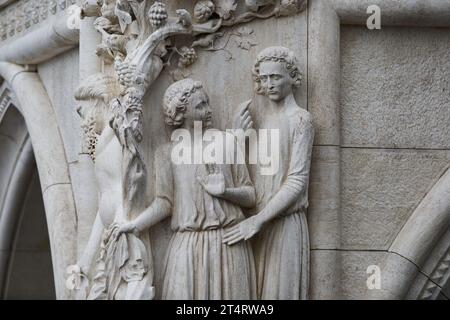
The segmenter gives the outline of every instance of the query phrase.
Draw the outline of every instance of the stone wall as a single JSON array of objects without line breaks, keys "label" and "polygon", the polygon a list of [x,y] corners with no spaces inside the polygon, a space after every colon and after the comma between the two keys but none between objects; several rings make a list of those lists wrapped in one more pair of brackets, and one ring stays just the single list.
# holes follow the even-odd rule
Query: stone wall
[{"label": "stone wall", "polygon": [[342,150],[341,195],[343,275],[342,283],[344,298],[359,298],[365,289],[367,276],[366,270],[369,265],[380,265],[383,257],[397,235],[416,207],[450,163],[450,65],[448,59],[450,48],[450,30],[445,28],[415,28],[401,27],[370,31],[363,27],[351,26],[341,26],[341,124]]}]

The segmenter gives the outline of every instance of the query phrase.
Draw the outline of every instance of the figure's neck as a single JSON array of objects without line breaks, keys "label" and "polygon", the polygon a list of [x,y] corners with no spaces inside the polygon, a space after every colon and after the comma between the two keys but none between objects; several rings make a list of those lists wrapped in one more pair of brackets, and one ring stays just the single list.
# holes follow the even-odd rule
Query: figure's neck
[{"label": "figure's neck", "polygon": [[208,127],[203,126],[202,122],[200,121],[196,121],[194,122],[185,122],[178,128],[181,128],[189,131],[191,134],[192,135],[195,131],[202,132],[202,133],[210,129],[214,129],[212,126]]},{"label": "figure's neck", "polygon": [[271,100],[269,100],[269,107],[273,112],[287,111],[298,106],[297,105],[293,93],[291,93],[282,99],[277,101]]}]

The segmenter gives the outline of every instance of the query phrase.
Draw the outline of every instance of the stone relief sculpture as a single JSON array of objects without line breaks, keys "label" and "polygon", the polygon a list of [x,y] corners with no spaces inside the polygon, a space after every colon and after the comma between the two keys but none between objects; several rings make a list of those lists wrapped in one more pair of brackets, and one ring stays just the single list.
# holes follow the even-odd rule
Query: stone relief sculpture
[{"label": "stone relief sculpture", "polygon": [[[96,174],[100,197],[98,218],[92,230],[91,239],[79,264],[72,267],[76,279],[74,288],[79,298],[84,298],[84,291],[88,286],[90,291],[88,298],[111,299],[151,299],[153,295],[153,270],[150,246],[147,233],[129,235],[128,229],[119,231],[119,225],[133,220],[144,224],[132,230],[143,230],[171,213],[175,222],[178,216],[171,211],[178,209],[174,204],[172,210],[157,201],[144,213],[144,198],[146,194],[146,167],[141,148],[143,119],[143,98],[164,67],[185,68],[196,61],[195,49],[207,48],[223,29],[254,20],[294,14],[302,10],[306,1],[275,1],[259,4],[256,9],[246,6],[238,12],[237,1],[221,0],[212,1],[198,0],[193,7],[193,19],[186,9],[177,9],[173,17],[168,11],[165,4],[160,1],[134,0],[85,0],[82,5],[81,16],[97,16],[94,26],[102,36],[102,41],[97,48],[97,55],[102,59],[104,72],[83,81],[76,95],[78,100],[88,100],[88,106],[78,111],[84,118],[82,125],[86,141],[83,147],[96,163]],[[181,290],[176,281],[190,281],[190,279],[170,280],[179,278],[178,262],[169,259],[168,264],[174,267],[165,271],[173,276],[167,276],[163,292],[164,298],[237,298],[248,299],[256,297],[253,285],[253,258],[249,245],[245,243],[229,248],[216,244],[216,249],[234,252],[241,258],[236,260],[245,270],[244,283],[230,275],[226,283],[219,285],[215,278],[211,289],[206,282],[195,294]],[[249,191],[250,185],[239,192],[233,192],[229,199],[233,204],[222,204],[226,209],[220,209],[221,219],[231,214],[230,220],[214,220],[213,207],[222,202],[224,194],[203,195],[210,208],[197,210],[213,220],[213,229],[219,229],[214,237],[218,241],[222,236],[223,228],[233,225],[243,219],[236,204],[251,207],[249,198],[242,195]],[[186,228],[195,231],[210,228],[206,225],[186,226],[183,219],[180,223],[174,222],[174,230]],[[192,44],[176,48],[175,35],[187,35]],[[191,80],[172,88],[168,97],[178,96],[173,92],[193,85]],[[210,167],[207,180],[220,179],[223,175]],[[97,269],[93,281],[87,281],[94,264]],[[171,189],[181,188],[176,197],[187,192],[175,182]],[[97,247],[101,247],[99,259],[94,263],[94,258]],[[222,168],[225,179],[230,173],[231,168]],[[203,91],[195,84],[194,96]],[[202,181],[201,185],[208,191],[209,183]],[[178,63],[173,64],[172,59],[178,55]],[[218,268],[219,265],[210,265],[205,261],[207,267]],[[177,78],[186,77],[181,73],[175,73]],[[197,267],[191,266],[194,273],[198,272]],[[225,276],[213,271],[214,276]],[[105,200],[114,195],[114,201]],[[192,289],[192,285],[181,288]],[[194,255],[186,252],[185,257]],[[195,192],[200,198],[201,191]],[[157,159],[164,155],[155,155]],[[176,178],[178,173],[171,173]]]},{"label": "stone relief sculpture", "polygon": [[[142,23],[142,15],[138,15],[138,10],[142,10],[146,3],[134,1],[132,6],[127,2],[128,6],[124,7],[124,2],[104,1],[100,10],[103,16],[97,19],[96,24],[97,29],[103,32],[103,39],[107,42],[109,58],[115,61],[116,78],[96,75],[86,80],[79,88],[76,96],[78,100],[94,99],[93,108],[104,102],[109,113],[109,123],[103,131],[92,129],[106,123],[101,117],[92,117],[93,113],[103,113],[90,111],[85,119],[84,130],[86,134],[88,151],[96,162],[96,170],[99,195],[99,212],[94,225],[88,245],[78,265],[79,279],[87,279],[87,273],[100,244],[100,256],[96,263],[97,271],[87,299],[152,299],[154,295],[152,256],[147,234],[140,237],[117,234],[117,226],[132,218],[143,210],[146,192],[146,169],[140,145],[142,138],[142,99],[148,87],[157,78],[163,67],[161,56],[165,54],[164,46],[166,38],[171,35],[188,32],[190,28],[189,17],[182,12],[165,26],[144,40],[145,27],[139,28],[141,38],[136,37],[135,42],[128,41],[130,37],[117,33],[119,28],[114,26],[118,22],[122,31],[126,30],[130,21],[125,14],[137,16],[136,23]],[[115,12],[122,11],[118,17],[112,14],[112,3],[115,7]],[[83,297],[86,284],[76,292]],[[107,34],[105,29],[115,33]],[[155,6],[151,6],[150,11],[155,10]]]},{"label": "stone relief sculpture", "polygon": [[[91,130],[90,134],[96,133],[99,139],[89,141],[96,144],[89,146],[90,150],[95,150],[95,171],[98,183],[97,187],[99,195],[99,207],[89,241],[78,263],[80,276],[84,281],[78,291],[78,298],[86,298],[85,293],[88,285],[87,276],[91,268],[95,266],[93,282],[89,290],[88,299],[152,299],[154,295],[152,255],[148,235],[118,235],[118,226],[133,217],[144,204],[144,194],[139,192],[130,195],[128,185],[145,190],[145,168],[135,148],[135,135],[136,126],[131,126],[127,123],[120,107],[114,97],[118,89],[117,83],[113,77],[102,74],[95,74],[84,81],[77,91],[75,96],[79,100],[92,100],[84,115],[87,127]],[[126,98],[130,110],[134,113],[140,100],[130,94]],[[128,172],[132,172],[131,182],[129,178]]]},{"label": "stone relief sculpture", "polygon": [[[162,299],[256,299],[256,282],[254,260],[250,243],[244,242],[231,246],[222,243],[225,228],[234,226],[245,218],[240,207],[253,207],[255,198],[255,191],[248,174],[245,164],[228,165],[215,163],[205,164],[176,164],[172,162],[174,142],[169,142],[159,148],[156,154],[156,197],[151,206],[135,219],[120,228],[119,232],[140,234],[148,228],[171,215],[171,227],[174,232],[168,248],[162,294]],[[203,129],[211,129],[211,111],[208,98],[200,82],[185,78],[173,84],[167,89],[164,99],[164,112],[167,124],[175,128],[182,128],[189,134],[186,139],[194,136],[194,122],[203,123]],[[214,144],[218,141],[205,142],[202,138],[201,142],[194,140],[191,151],[197,149],[196,143],[204,144],[199,148],[207,148],[207,144]],[[238,152],[239,147],[226,148],[227,152]],[[227,135],[218,130],[214,134]]]},{"label": "stone relief sculpture", "polygon": [[302,77],[294,53],[289,49],[282,47],[270,47],[263,50],[257,57],[253,70],[253,76],[257,95],[254,99],[244,103],[236,120],[239,127],[248,129],[253,126],[257,129],[278,129],[280,133],[280,164],[278,172],[274,176],[261,174],[259,165],[250,166],[251,176],[256,188],[257,200],[255,208],[252,210],[253,216],[228,230],[225,235],[225,241],[230,245],[255,237],[253,242],[258,276],[258,299],[308,299],[309,267],[309,240],[306,216],[306,210],[308,206],[308,190],[310,166],[314,132],[310,114],[297,105],[293,93],[293,88],[300,86]]}]

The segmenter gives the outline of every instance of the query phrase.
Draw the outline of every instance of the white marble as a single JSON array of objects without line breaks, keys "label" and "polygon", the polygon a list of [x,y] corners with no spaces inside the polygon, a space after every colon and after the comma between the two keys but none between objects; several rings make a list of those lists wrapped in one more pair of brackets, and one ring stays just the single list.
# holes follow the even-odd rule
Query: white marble
[{"label": "white marble", "polygon": [[[0,254],[0,273],[13,284],[9,297],[20,296],[23,285],[18,276],[34,258],[48,271],[51,254],[56,297],[60,299],[265,298],[288,299],[443,299],[449,297],[449,147],[449,43],[450,7],[446,1],[348,0],[186,0],[161,2],[150,0],[85,0],[68,10],[71,0],[45,2],[17,0],[0,2],[0,104],[0,226],[3,250]],[[280,129],[279,169],[271,179],[258,172],[258,166],[229,164],[217,166],[197,164],[186,170],[173,165],[168,143],[175,126],[191,130],[190,122],[203,119],[218,134],[235,127]],[[31,155],[31,141],[36,160],[49,237],[43,254],[26,252],[11,244],[13,213],[20,210],[17,191],[25,189],[25,155]],[[381,30],[366,29],[367,7],[375,4],[381,7]],[[367,289],[368,266],[381,268],[381,289]],[[187,223],[197,213],[203,222]],[[199,238],[210,247],[193,246]],[[220,251],[235,257],[225,262]],[[122,258],[122,264],[113,264],[109,258]],[[36,296],[32,287],[23,297]],[[18,263],[9,263],[15,250]],[[23,238],[28,247],[33,238]],[[121,255],[113,249],[122,247]],[[6,292],[2,281],[0,291]]]}]

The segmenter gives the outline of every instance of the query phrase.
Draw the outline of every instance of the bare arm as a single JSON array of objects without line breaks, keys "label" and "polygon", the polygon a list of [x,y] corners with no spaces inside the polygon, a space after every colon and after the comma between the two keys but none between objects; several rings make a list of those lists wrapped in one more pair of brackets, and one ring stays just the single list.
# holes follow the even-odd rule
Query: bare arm
[{"label": "bare arm", "polygon": [[170,216],[171,212],[171,206],[170,202],[166,199],[161,198],[157,197],[147,209],[133,221],[134,227],[137,231],[141,232],[147,229],[161,221]]}]

